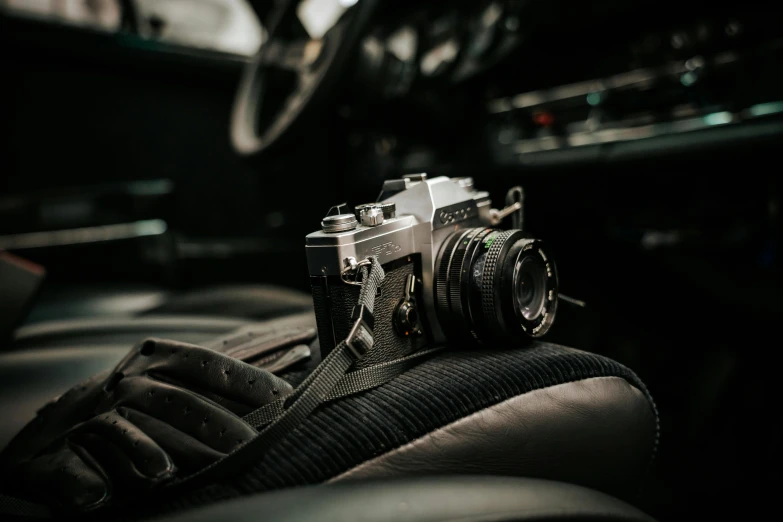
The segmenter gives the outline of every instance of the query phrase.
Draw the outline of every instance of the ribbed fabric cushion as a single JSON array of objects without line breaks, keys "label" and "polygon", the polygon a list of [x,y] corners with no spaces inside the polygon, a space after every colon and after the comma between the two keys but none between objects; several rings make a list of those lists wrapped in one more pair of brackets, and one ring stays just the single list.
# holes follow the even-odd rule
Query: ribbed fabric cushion
[{"label": "ribbed fabric cushion", "polygon": [[165,511],[255,492],[323,482],[367,460],[405,444],[443,426],[482,409],[533,390],[594,377],[622,377],[645,394],[654,410],[654,405],[644,385],[631,370],[608,358],[538,341],[527,349],[482,351],[444,351],[379,388],[324,405],[318,409],[296,430],[266,453],[262,459],[234,478],[187,494],[177,499],[170,499]]}]

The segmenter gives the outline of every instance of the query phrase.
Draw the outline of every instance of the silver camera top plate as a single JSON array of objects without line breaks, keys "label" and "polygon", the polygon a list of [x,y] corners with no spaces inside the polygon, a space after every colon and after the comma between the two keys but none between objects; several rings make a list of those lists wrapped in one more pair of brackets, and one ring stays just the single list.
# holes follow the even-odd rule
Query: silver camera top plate
[{"label": "silver camera top plate", "polygon": [[[430,265],[434,262],[432,254],[449,232],[463,227],[489,225],[490,202],[488,193],[473,190],[471,185],[460,179],[452,179],[444,176],[407,183],[399,191],[382,201],[396,203],[397,217],[386,220],[378,226],[359,225],[353,230],[335,233],[321,231],[313,232],[306,237],[306,248],[309,274],[314,275],[339,275],[344,268],[344,259],[351,257],[360,260],[373,255],[383,264],[417,253],[421,253],[425,264]],[[424,266],[426,272],[432,266]]]}]

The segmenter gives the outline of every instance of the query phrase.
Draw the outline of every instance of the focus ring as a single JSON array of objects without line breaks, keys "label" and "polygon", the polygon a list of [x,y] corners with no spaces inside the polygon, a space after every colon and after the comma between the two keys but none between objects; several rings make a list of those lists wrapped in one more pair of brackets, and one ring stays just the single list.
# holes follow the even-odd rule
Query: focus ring
[{"label": "focus ring", "polygon": [[489,234],[493,233],[493,229],[487,228],[476,228],[466,237],[464,253],[460,257],[460,267],[456,272],[452,271],[451,293],[450,297],[452,308],[462,320],[462,330],[471,336],[471,338],[478,341],[480,337],[479,332],[483,327],[474,315],[474,309],[471,305],[472,293],[471,289],[472,273],[475,262],[481,255],[480,251],[482,242]]},{"label": "focus ring", "polygon": [[495,236],[486,254],[484,268],[481,283],[481,300],[482,312],[487,325],[493,325],[488,331],[493,331],[497,329],[498,322],[497,315],[498,311],[495,305],[497,290],[495,282],[495,275],[497,270],[503,268],[498,264],[502,263],[501,252],[507,240],[518,231],[514,230],[501,232]]},{"label": "focus ring", "polygon": [[460,248],[458,243],[453,254],[448,277],[448,304],[452,317],[464,318],[461,296],[461,290],[460,286],[462,266],[467,248]]}]

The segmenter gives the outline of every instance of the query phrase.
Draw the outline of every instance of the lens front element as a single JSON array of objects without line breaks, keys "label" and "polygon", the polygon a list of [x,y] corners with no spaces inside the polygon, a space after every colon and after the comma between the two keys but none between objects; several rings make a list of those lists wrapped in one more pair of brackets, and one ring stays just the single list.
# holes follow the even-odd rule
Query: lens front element
[{"label": "lens front element", "polygon": [[514,270],[514,294],[518,311],[526,320],[533,321],[540,317],[545,309],[547,273],[545,264],[539,256],[531,255],[524,255],[516,264]]}]

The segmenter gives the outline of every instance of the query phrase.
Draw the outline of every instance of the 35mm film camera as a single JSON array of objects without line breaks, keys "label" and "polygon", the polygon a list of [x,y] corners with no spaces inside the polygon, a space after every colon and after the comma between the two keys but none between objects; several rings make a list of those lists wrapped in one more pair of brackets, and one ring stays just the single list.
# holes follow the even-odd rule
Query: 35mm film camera
[{"label": "35mm film camera", "polygon": [[385,182],[378,202],[356,206],[355,213],[339,213],[323,218],[322,229],[306,236],[306,249],[322,354],[326,354],[348,335],[360,288],[355,280],[359,267],[372,256],[378,259],[387,275],[376,298],[374,315],[375,347],[360,364],[364,366],[410,354],[422,346],[447,342],[451,345],[488,344],[514,345],[545,334],[553,323],[558,301],[558,281],[555,263],[542,242],[519,229],[501,230],[494,228],[506,216],[516,216],[513,223],[521,228],[522,192],[519,188],[510,190],[507,207],[502,210],[492,209],[488,193],[475,190],[471,178],[426,177],[423,173]]}]

